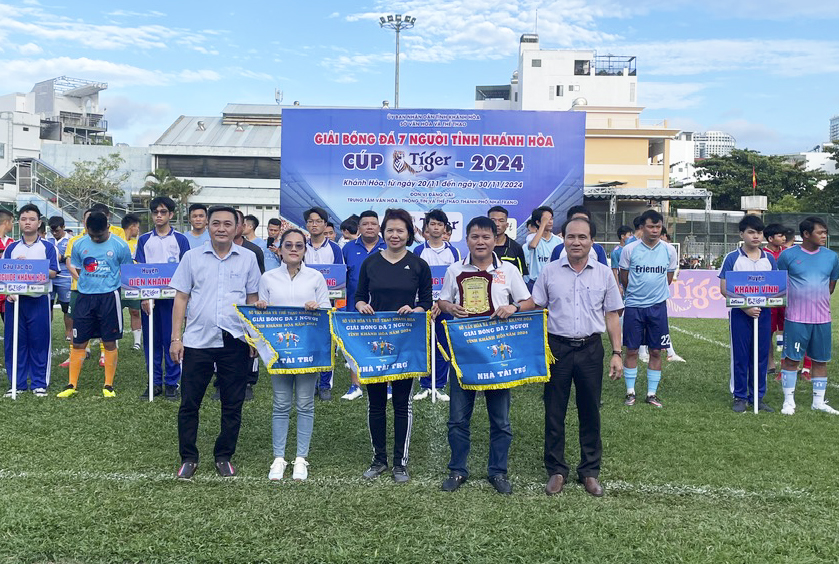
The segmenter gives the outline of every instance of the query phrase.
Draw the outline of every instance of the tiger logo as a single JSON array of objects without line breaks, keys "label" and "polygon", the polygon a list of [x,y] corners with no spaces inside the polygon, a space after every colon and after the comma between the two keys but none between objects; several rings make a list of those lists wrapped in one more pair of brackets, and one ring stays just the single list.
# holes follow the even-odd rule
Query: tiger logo
[{"label": "tiger logo", "polygon": [[393,151],[393,167],[396,173],[401,173],[406,170],[412,174],[417,174],[418,172],[409,165],[405,160],[405,151]]}]

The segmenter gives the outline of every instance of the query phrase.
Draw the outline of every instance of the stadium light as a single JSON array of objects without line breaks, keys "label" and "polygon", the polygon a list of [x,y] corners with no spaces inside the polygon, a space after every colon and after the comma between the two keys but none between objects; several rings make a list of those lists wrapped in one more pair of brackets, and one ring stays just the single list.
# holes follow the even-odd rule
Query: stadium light
[{"label": "stadium light", "polygon": [[384,16],[380,17],[380,27],[389,29],[395,31],[396,35],[395,64],[395,86],[394,107],[399,108],[399,74],[400,52],[400,31],[413,28],[417,18],[406,15],[404,17],[400,14],[394,15],[388,15],[386,20]]}]

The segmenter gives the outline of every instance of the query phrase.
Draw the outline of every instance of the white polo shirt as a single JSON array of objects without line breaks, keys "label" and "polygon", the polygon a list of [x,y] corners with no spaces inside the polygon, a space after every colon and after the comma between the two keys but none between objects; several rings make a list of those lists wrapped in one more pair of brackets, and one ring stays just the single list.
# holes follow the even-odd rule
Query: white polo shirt
[{"label": "white polo shirt", "polygon": [[265,301],[271,306],[298,307],[304,307],[305,303],[311,301],[317,302],[321,308],[330,308],[331,304],[328,295],[328,289],[323,275],[318,271],[301,264],[299,271],[294,278],[290,277],[286,263],[281,263],[279,267],[264,273],[260,278],[258,291],[259,299]]},{"label": "white polo shirt", "polygon": [[[519,270],[513,264],[500,260],[493,252],[493,263],[485,270],[492,275],[492,282],[490,292],[493,305],[495,309],[511,304],[510,298],[515,303],[525,300],[531,296]],[[477,272],[481,270],[471,263],[471,255],[467,254],[466,258],[453,264],[447,269],[439,299],[460,305],[460,297],[456,279],[462,272]]]}]

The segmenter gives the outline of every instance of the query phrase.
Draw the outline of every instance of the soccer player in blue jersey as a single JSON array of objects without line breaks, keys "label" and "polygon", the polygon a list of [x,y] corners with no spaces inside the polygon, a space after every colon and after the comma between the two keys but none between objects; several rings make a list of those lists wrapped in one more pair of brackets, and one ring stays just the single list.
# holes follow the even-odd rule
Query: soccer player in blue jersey
[{"label": "soccer player in blue jersey", "polygon": [[[768,357],[771,346],[771,308],[747,307],[744,308],[731,308],[729,312],[731,352],[731,376],[734,392],[733,411],[739,413],[745,412],[748,404],[754,403],[754,356],[753,327],[754,319],[758,319],[758,409],[769,413],[775,411],[762,400],[765,394]],[[764,224],[760,217],[755,215],[746,215],[739,223],[739,230],[743,245],[738,249],[729,253],[725,258],[719,273],[721,294],[726,295],[726,274],[733,271],[768,271],[777,269],[774,257],[760,248],[763,238]]]},{"label": "soccer player in blue jersey", "polygon": [[[442,209],[433,209],[425,214],[423,231],[426,241],[414,248],[413,252],[421,258],[430,266],[443,266],[450,265],[460,260],[460,252],[443,238],[450,223],[448,217]],[[447,383],[450,364],[438,348],[435,352],[435,373],[436,397],[442,401],[449,401],[449,397],[444,390]],[[435,318],[435,329],[437,341],[447,352],[446,339],[442,321],[453,319],[448,314],[442,313]],[[420,377],[420,390],[412,399],[418,401],[429,397],[431,390],[431,376]]]},{"label": "soccer player in blue jersey", "polygon": [[611,251],[610,258],[610,265],[621,293],[623,296],[623,288],[620,282],[619,269],[620,256],[627,241],[633,235],[633,230],[629,226],[623,225],[617,229],[617,234],[620,244]]},{"label": "soccer player in blue jersey", "polygon": [[[181,374],[180,364],[173,361],[169,353],[172,328],[173,300],[164,300],[144,300],[141,306],[143,310],[142,321],[143,341],[146,361],[148,364],[149,350],[152,349],[153,395],[164,393],[167,400],[174,401],[178,399],[178,390]],[[140,236],[137,244],[135,257],[136,263],[179,263],[186,252],[190,250],[190,243],[186,236],[176,230],[170,225],[176,206],[175,202],[169,197],[161,196],[151,200],[149,207],[155,229]],[[154,306],[153,344],[149,342],[149,313]],[[146,400],[149,396],[148,386],[139,398]]]},{"label": "soccer player in blue jersey", "polygon": [[66,252],[70,237],[65,230],[65,222],[63,216],[51,216],[48,221],[50,235],[46,238],[48,242],[53,243],[56,247],[59,271],[53,281],[53,292],[50,300],[56,300],[59,304],[64,316],[65,334],[66,340],[70,341],[72,332],[72,322],[69,312],[69,307],[72,278],[65,264]]},{"label": "soccer player in blue jersey", "polygon": [[620,282],[625,288],[625,306],[623,332],[623,341],[627,349],[624,370],[627,390],[625,405],[634,405],[636,397],[634,385],[637,375],[638,349],[642,345],[647,345],[650,357],[647,371],[647,388],[646,403],[659,408],[663,405],[656,392],[661,378],[661,351],[669,348],[670,340],[666,302],[669,297],[669,287],[678,263],[677,252],[671,244],[661,240],[663,216],[655,210],[648,210],[640,216],[641,238],[625,246],[620,258]]},{"label": "soccer player in blue jersey", "polygon": [[104,348],[105,383],[102,392],[105,398],[116,397],[113,387],[118,355],[116,341],[122,338],[123,330],[122,309],[120,299],[120,269],[122,265],[132,263],[131,251],[125,241],[109,232],[108,218],[103,212],[93,211],[87,217],[85,224],[87,235],[75,242],[71,251],[70,264],[78,273],[78,296],[72,309],[73,325],[73,345],[70,352],[69,384],[57,396],[61,398],[71,397],[77,393],[78,381],[85,355],[85,349],[90,339],[100,337]]},{"label": "soccer player in blue jersey", "polygon": [[[19,296],[7,295],[5,318],[5,338],[4,342],[6,369],[10,384],[6,397],[12,397],[11,386],[15,386],[18,393],[28,390],[27,380],[29,380],[33,394],[38,397],[46,397],[49,382],[51,363],[51,325],[50,321],[51,303],[49,295],[31,296]],[[3,258],[15,260],[41,260],[45,259],[49,261],[49,277],[53,280],[58,271],[58,265],[55,246],[39,237],[38,228],[41,222],[41,212],[33,203],[22,206],[19,212],[20,239],[9,244],[3,252]],[[15,321],[18,326],[18,363],[16,377],[13,381],[13,334]],[[49,286],[49,280],[44,283]]]},{"label": "soccer player in blue jersey", "polygon": [[813,390],[812,409],[839,416],[839,411],[828,405],[824,398],[827,384],[826,364],[831,358],[831,322],[830,299],[839,278],[839,256],[833,251],[826,248],[828,229],[824,219],[809,216],[798,225],[803,242],[782,252],[778,260],[778,269],[788,271],[788,288],[784,327],[784,345],[782,367],[782,382],[784,401],[781,412],[786,415],[794,414],[796,405],[794,395],[798,366],[806,353],[812,360],[811,379]]}]

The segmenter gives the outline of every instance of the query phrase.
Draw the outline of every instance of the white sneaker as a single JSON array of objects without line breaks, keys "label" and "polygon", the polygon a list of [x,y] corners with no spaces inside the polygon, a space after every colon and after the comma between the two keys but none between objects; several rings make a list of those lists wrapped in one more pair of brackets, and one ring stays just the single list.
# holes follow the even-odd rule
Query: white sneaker
[{"label": "white sneaker", "polygon": [[282,480],[285,469],[288,464],[283,457],[276,457],[270,467],[268,478],[273,481],[278,481]]},{"label": "white sneaker", "polygon": [[362,397],[363,393],[359,385],[352,384],[349,389],[348,392],[341,396],[341,399],[348,400],[354,400]]},{"label": "white sneaker", "polygon": [[819,405],[815,404],[812,405],[812,410],[820,411],[826,413],[833,415],[839,415],[839,410],[837,410],[828,405],[827,402],[823,402]]},{"label": "white sneaker", "polygon": [[667,357],[667,360],[673,362],[686,362],[686,360],[678,354],[675,354]]},{"label": "white sneaker", "polygon": [[440,390],[436,391],[436,396],[437,400],[441,401],[446,402],[450,401],[450,396],[445,393],[444,391]]},{"label": "white sneaker", "polygon": [[422,388],[418,393],[413,396],[413,400],[416,401],[422,400],[428,398],[431,392],[431,390],[426,388]]},{"label": "white sneaker", "polygon": [[650,358],[648,350],[645,348],[641,348],[643,349],[639,349],[638,358],[639,361],[646,363],[648,363]]},{"label": "white sneaker", "polygon": [[33,394],[37,397],[47,397],[47,390],[44,388],[36,388],[34,389],[33,390]]},{"label": "white sneaker", "polygon": [[308,473],[307,468],[309,464],[304,458],[300,457],[296,457],[293,466],[293,472],[292,479],[298,481],[302,481],[307,479]]},{"label": "white sneaker", "polygon": [[782,407],[781,412],[784,415],[794,415],[796,406],[794,401],[789,401],[785,400]]}]

